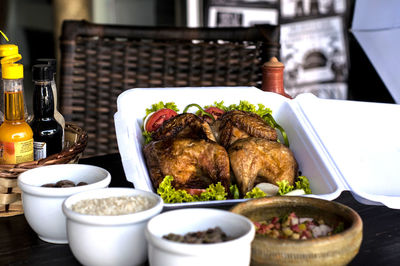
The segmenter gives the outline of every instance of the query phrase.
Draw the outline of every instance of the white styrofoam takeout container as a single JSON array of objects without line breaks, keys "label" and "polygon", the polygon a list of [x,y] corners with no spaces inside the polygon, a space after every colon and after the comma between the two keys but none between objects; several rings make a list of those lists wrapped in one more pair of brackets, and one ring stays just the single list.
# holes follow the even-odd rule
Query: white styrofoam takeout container
[{"label": "white styrofoam takeout container", "polygon": [[[190,88],[140,88],[128,90],[119,95],[117,102],[118,111],[114,115],[118,146],[127,180],[133,183],[136,188],[155,192],[151,183],[142,151],[143,143],[141,128],[146,108],[157,102],[175,102],[181,112],[187,104],[196,103],[202,106],[212,104],[216,101],[224,101],[225,105],[238,104],[241,99],[254,104],[260,103],[272,110],[273,117],[286,131],[290,142],[290,146],[299,164],[299,169],[310,181],[313,194],[307,196],[330,200],[337,198],[343,190],[349,190],[360,203],[375,205],[385,205],[391,208],[400,209],[400,119],[400,105],[339,100],[320,99],[311,94],[302,94],[291,100],[274,93],[264,92],[254,87],[192,87]],[[219,202],[208,202],[165,204],[167,208],[213,204],[233,204],[244,200],[227,200]]]}]

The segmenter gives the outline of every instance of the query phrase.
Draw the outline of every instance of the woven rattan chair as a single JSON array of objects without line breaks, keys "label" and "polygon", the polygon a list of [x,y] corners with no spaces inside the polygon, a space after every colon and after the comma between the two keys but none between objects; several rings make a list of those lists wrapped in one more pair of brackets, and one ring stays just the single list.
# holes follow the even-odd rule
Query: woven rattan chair
[{"label": "woven rattan chair", "polygon": [[60,84],[60,108],[67,121],[75,123],[87,131],[89,138],[84,157],[118,152],[113,116],[117,109],[117,96],[126,89],[142,87],[231,86],[261,86],[262,76],[262,64],[274,56],[279,57],[279,26],[259,25],[248,28],[190,28],[148,27],[92,24],[86,21],[64,21],[60,41],[61,49]]}]

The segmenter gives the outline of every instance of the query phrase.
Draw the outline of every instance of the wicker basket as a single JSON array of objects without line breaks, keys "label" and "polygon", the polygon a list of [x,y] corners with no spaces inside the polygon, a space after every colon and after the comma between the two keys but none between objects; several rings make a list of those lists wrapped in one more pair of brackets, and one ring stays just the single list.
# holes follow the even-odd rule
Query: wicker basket
[{"label": "wicker basket", "polygon": [[21,191],[17,185],[17,178],[19,175],[27,170],[46,165],[73,163],[77,163],[83,152],[87,144],[88,138],[87,132],[72,123],[66,123],[65,130],[65,149],[61,152],[40,160],[22,163],[18,164],[0,165],[0,217],[11,216],[24,213],[23,212],[21,197]]}]

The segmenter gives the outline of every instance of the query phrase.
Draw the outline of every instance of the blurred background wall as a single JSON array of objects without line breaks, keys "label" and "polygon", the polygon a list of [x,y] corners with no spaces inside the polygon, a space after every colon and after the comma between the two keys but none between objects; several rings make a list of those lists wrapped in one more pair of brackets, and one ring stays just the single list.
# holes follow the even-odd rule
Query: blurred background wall
[{"label": "blurred background wall", "polygon": [[[357,42],[349,31],[355,0],[0,0],[0,29],[6,33],[11,43],[17,44],[23,57],[22,62],[25,67],[25,87],[28,109],[31,110],[31,100],[32,84],[30,70],[37,58],[58,58],[58,39],[60,34],[62,21],[66,19],[86,19],[92,22],[118,24],[160,26],[211,26],[215,27],[232,26],[247,26],[257,23],[281,24],[282,50],[281,59],[285,64],[285,87],[293,94],[309,91],[326,98],[343,98],[355,100],[382,102],[393,102],[392,98]],[[309,29],[310,32],[320,31],[312,36],[318,39],[326,39],[326,45],[331,46],[328,53],[321,56],[314,41],[307,43],[307,38],[299,38],[301,29]],[[310,60],[300,66],[293,66],[293,59],[299,52],[295,50],[303,49],[304,57]],[[345,64],[333,79],[333,62],[337,59]],[[310,82],[310,77],[319,71],[328,78],[320,78]],[[313,69],[312,66],[320,66],[328,62],[330,69]],[[342,41],[345,48],[336,50],[332,47]],[[333,28],[337,29],[334,33],[326,33]],[[341,94],[329,93],[337,89]],[[314,27],[325,23],[327,27]],[[292,37],[298,34],[299,40]],[[339,36],[337,28],[341,27]],[[299,73],[304,75],[298,79]],[[2,38],[1,43],[5,42]]]}]

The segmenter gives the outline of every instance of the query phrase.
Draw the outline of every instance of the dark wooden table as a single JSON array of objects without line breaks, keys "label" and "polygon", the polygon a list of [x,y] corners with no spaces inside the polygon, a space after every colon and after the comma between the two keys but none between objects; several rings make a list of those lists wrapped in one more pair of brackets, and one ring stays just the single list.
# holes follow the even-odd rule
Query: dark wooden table
[{"label": "dark wooden table", "polygon": [[[362,218],[364,226],[363,231],[363,241],[359,253],[349,265],[400,265],[400,210],[396,210],[381,206],[370,206],[359,203],[352,197],[351,193],[344,191],[336,201],[342,203],[356,210]],[[68,245],[60,245],[50,244],[40,240],[27,223],[23,215],[11,217],[4,217],[0,218],[0,265],[79,265],[70,250]],[[106,169],[112,174],[112,180],[110,186],[117,187],[134,187],[131,183],[126,180],[121,162],[119,154],[108,155],[81,159],[80,163],[96,165]]]}]

